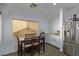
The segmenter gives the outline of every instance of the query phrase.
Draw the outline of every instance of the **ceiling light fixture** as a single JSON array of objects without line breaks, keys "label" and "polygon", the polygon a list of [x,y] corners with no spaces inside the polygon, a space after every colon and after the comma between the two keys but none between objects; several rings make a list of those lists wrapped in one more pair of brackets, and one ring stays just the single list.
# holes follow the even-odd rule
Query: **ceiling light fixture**
[{"label": "ceiling light fixture", "polygon": [[53,3],[53,5],[56,5],[56,3]]},{"label": "ceiling light fixture", "polygon": [[30,8],[36,8],[37,6],[37,4],[33,3],[30,5]]}]

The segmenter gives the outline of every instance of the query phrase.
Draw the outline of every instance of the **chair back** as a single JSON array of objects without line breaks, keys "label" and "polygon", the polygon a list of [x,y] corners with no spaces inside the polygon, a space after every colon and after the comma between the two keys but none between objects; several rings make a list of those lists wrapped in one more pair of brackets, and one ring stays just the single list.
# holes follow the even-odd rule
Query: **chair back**
[{"label": "chair back", "polygon": [[25,34],[26,39],[27,38],[30,38],[31,36],[31,34]]},{"label": "chair back", "polygon": [[32,44],[32,42],[31,38],[26,37],[25,39],[24,37],[24,45]]},{"label": "chair back", "polygon": [[16,35],[18,43],[18,50],[19,52],[22,48],[21,41],[19,39],[18,35]]},{"label": "chair back", "polygon": [[20,41],[18,35],[16,35],[18,43],[19,45],[20,43]]},{"label": "chair back", "polygon": [[32,37],[32,45],[36,44],[34,43],[40,44],[40,42],[39,37]]}]

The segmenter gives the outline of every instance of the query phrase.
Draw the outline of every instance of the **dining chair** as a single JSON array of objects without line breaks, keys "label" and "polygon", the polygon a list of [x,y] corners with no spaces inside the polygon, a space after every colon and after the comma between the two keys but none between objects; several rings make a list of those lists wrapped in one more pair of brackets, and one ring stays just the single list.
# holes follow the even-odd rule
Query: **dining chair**
[{"label": "dining chair", "polygon": [[32,45],[33,51],[38,52],[39,56],[40,54],[40,41],[38,36],[36,37],[32,37]]},{"label": "dining chair", "polygon": [[18,56],[21,55],[21,56],[26,54],[27,53],[28,53],[32,46],[31,39],[30,38],[26,38],[25,36],[24,40],[20,41],[21,38],[18,36],[17,35],[18,47]]},{"label": "dining chair", "polygon": [[40,39],[40,44],[41,48],[43,51],[44,53],[45,51],[45,36],[41,36],[39,37]]},{"label": "dining chair", "polygon": [[[27,54],[31,52],[29,51],[32,51],[32,43],[31,38],[26,37],[28,38],[26,38],[25,36],[24,41],[20,42],[22,43],[22,52],[24,56],[27,52]],[[32,55],[32,54],[31,53],[31,55]]]},{"label": "dining chair", "polygon": [[21,42],[18,36],[19,35],[16,35],[18,44],[18,50],[17,48],[18,52],[18,56],[21,55],[22,55],[22,47]]}]

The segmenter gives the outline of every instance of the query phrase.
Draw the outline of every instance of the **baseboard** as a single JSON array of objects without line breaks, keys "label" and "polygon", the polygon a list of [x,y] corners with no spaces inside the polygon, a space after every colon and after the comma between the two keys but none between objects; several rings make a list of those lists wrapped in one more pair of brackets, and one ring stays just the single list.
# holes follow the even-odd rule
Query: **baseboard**
[{"label": "baseboard", "polygon": [[17,50],[14,50],[10,51],[1,55],[1,56],[5,56],[9,54],[17,52]]},{"label": "baseboard", "polygon": [[48,44],[54,47],[58,50],[61,48],[56,47],[56,46],[51,44],[47,42],[45,43]]},{"label": "baseboard", "polygon": [[0,56],[5,56],[9,55],[13,53],[16,53],[17,51],[13,52],[6,54]]}]

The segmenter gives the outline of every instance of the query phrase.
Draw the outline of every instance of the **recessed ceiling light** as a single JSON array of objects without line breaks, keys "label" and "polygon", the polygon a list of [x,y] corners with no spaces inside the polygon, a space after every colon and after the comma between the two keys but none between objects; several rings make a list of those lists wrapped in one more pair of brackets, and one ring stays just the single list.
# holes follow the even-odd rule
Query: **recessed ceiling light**
[{"label": "recessed ceiling light", "polygon": [[56,5],[56,3],[53,3],[53,5]]}]

